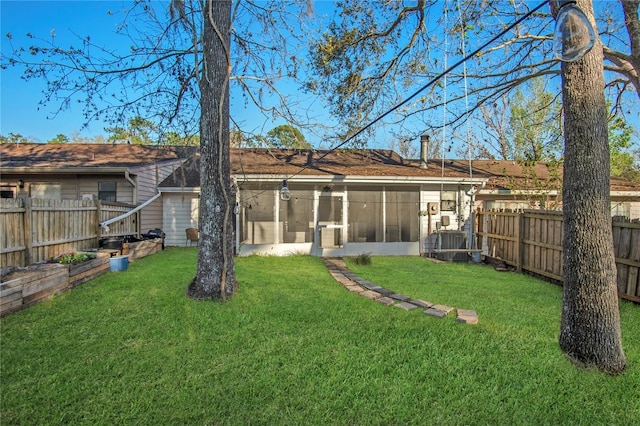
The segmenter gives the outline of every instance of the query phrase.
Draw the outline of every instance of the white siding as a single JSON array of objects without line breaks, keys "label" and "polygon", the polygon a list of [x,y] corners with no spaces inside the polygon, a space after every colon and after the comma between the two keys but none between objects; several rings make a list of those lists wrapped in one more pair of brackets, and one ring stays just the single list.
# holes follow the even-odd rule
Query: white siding
[{"label": "white siding", "polygon": [[[427,215],[422,216],[422,252],[428,252],[435,247],[435,234],[438,226],[441,222],[443,216],[449,216],[450,225],[445,229],[452,230],[458,230],[465,225],[464,222],[469,216],[469,206],[467,203],[471,198],[464,193],[470,189],[470,185],[461,186],[443,185],[442,190],[446,192],[456,192],[456,203],[457,207],[455,211],[442,211],[439,209],[437,214]],[[440,198],[441,190],[440,184],[423,185],[421,189],[421,210],[427,212],[428,203],[437,203],[440,208],[441,202]],[[462,222],[458,222],[461,214]]]},{"label": "white siding", "polygon": [[30,175],[26,176],[22,175],[6,175],[2,174],[2,185],[15,185],[19,179],[23,179],[25,183],[25,187],[24,190],[28,193],[31,184],[36,183],[59,183],[62,187],[62,200],[75,200],[81,198],[81,193],[79,196],[78,185],[78,180],[75,175]]},{"label": "white siding", "polygon": [[[158,185],[179,166],[182,160],[175,160],[166,162],[139,167],[132,168],[131,172],[136,174],[136,181],[138,188],[138,204],[144,203],[158,193]],[[140,230],[145,233],[152,229],[159,228],[163,228],[163,202],[159,199],[142,209],[140,214],[141,218]]]},{"label": "white siding", "polygon": [[187,242],[185,229],[191,227],[198,228],[198,221],[199,199],[198,194],[186,192],[181,194],[164,194],[162,198],[163,202],[164,218],[162,228],[166,235],[165,241],[165,245],[172,246],[185,246]]},{"label": "white siding", "polygon": [[640,219],[640,202],[630,202],[631,206],[630,207],[630,218],[632,219],[636,219],[636,220]]},{"label": "white siding", "polygon": [[94,194],[94,198],[98,199],[98,182],[116,182],[117,187],[116,198],[117,202],[129,204],[133,204],[133,186],[124,177],[124,172],[121,176],[112,175],[79,176],[78,183],[78,189],[76,197],[73,199],[80,199],[82,194],[89,193]]}]

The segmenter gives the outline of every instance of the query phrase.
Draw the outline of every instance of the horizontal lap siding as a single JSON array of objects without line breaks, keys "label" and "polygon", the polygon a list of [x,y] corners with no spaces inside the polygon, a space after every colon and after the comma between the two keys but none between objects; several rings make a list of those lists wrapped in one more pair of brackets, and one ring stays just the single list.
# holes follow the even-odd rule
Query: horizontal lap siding
[{"label": "horizontal lap siding", "polygon": [[[138,203],[141,204],[149,200],[157,194],[159,184],[178,168],[183,160],[175,160],[161,163],[155,163],[150,165],[132,168],[132,173],[135,173],[137,177],[138,193]],[[163,228],[163,204],[160,198],[147,206],[141,211],[140,218],[140,228],[143,234],[152,229]]]}]

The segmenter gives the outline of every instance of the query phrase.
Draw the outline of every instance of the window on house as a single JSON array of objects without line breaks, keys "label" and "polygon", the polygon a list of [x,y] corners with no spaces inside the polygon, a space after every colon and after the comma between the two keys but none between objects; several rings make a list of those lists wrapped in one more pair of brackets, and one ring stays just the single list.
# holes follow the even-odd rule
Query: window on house
[{"label": "window on house", "polygon": [[270,244],[275,243],[276,239],[275,228],[275,195],[273,190],[242,190],[240,194],[240,239],[243,244]]},{"label": "window on house", "polygon": [[402,191],[386,191],[385,199],[386,242],[413,242],[418,241],[419,227],[418,215],[419,205],[419,194],[417,190],[412,192]]},{"label": "window on house", "polygon": [[348,221],[349,225],[348,242],[383,242],[382,201],[382,191],[354,190],[349,190],[348,197],[349,201],[348,208]]},{"label": "window on house", "polygon": [[314,228],[313,219],[314,221],[313,212],[314,196],[313,191],[303,190],[299,190],[294,188],[290,188],[291,194],[291,199],[287,201],[279,201],[279,216],[282,239],[281,241],[285,243],[296,243],[313,242]]},{"label": "window on house", "polygon": [[62,185],[59,183],[31,183],[30,188],[30,194],[31,198],[42,199],[47,199],[62,200]]},{"label": "window on house", "polygon": [[456,192],[452,191],[447,192],[441,192],[441,200],[440,211],[456,211]]},{"label": "window on house", "polygon": [[4,186],[0,188],[0,198],[15,198],[16,191],[16,187]]},{"label": "window on house", "polygon": [[102,201],[108,201],[113,202],[117,201],[117,183],[112,181],[110,182],[98,182],[98,199]]}]

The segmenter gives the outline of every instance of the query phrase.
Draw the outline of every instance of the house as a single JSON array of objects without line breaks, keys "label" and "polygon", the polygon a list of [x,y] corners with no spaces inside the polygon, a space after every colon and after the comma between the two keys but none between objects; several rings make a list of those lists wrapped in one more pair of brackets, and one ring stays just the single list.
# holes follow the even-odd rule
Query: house
[{"label": "house", "polygon": [[[562,171],[560,166],[541,164],[529,166],[510,161],[480,160],[475,161],[428,159],[421,155],[421,160],[404,159],[390,150],[335,150],[231,149],[232,176],[237,187],[236,225],[236,243],[238,253],[286,254],[299,253],[321,256],[346,256],[364,253],[404,255],[432,254],[448,259],[455,254],[447,252],[473,247],[467,240],[472,214],[476,208],[492,209],[559,208],[561,204]],[[165,215],[163,226],[169,246],[186,244],[185,228],[198,227],[199,185],[198,160],[187,163],[160,184]],[[629,217],[640,218],[640,185],[612,177],[612,217],[622,213]],[[287,189],[285,196],[281,194],[284,185]]]},{"label": "house", "polygon": [[[491,177],[485,186],[478,190],[476,197],[476,207],[486,210],[504,210],[543,209],[560,210],[562,206],[562,189],[563,169],[561,163],[543,163],[529,164],[512,161],[486,160],[474,160],[472,163],[474,171],[490,175]],[[619,216],[634,219],[640,219],[640,183],[631,182],[624,179],[611,176],[610,181],[611,213],[612,217]]]},{"label": "house", "polygon": [[[457,233],[455,244],[466,246],[466,234],[459,232],[466,227],[473,209],[471,189],[484,185],[491,176],[481,173],[469,174],[468,164],[462,161],[448,162],[443,166],[439,160],[407,160],[390,150],[334,150],[233,149],[231,153],[232,175],[237,187],[236,228],[237,251],[241,254],[259,253],[274,254],[302,253],[318,256],[343,256],[364,253],[417,255],[441,248],[435,237],[437,231]],[[167,245],[186,245],[185,228],[198,227],[199,183],[198,160],[186,164],[160,184],[165,214],[163,226]],[[282,194],[284,185],[288,194]]]},{"label": "house", "polygon": [[195,147],[88,144],[8,144],[0,144],[0,189],[2,198],[15,198],[21,196],[62,200],[95,199],[134,207],[149,202],[141,212],[139,229],[144,231],[161,227],[163,219],[162,202],[159,198],[158,184],[175,170],[179,165],[196,152]]},{"label": "house", "polygon": [[[560,206],[562,169],[553,165],[541,164],[529,166],[510,161],[428,159],[422,153],[420,159],[406,159],[389,150],[317,150],[231,149],[232,177],[236,187],[235,230],[237,252],[242,255],[254,253],[277,254],[299,253],[320,256],[344,256],[368,253],[379,255],[435,255],[446,259],[468,250],[475,208],[547,208]],[[77,199],[88,198],[120,203],[140,209],[140,231],[161,228],[166,234],[165,245],[187,246],[186,228],[198,228],[200,182],[199,177],[199,158],[195,147],[120,145],[40,144],[0,144],[0,187],[3,197],[29,196],[35,198]],[[640,218],[640,184],[611,178],[612,215]],[[420,152],[426,152],[424,143]]]}]

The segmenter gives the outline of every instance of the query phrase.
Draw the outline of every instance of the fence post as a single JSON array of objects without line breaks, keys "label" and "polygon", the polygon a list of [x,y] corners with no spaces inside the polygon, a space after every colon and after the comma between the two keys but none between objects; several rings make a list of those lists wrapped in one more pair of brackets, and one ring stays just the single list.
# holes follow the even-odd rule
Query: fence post
[{"label": "fence post", "polygon": [[140,209],[137,213],[136,211],[136,230],[137,234],[136,237],[139,238],[140,238],[142,233],[141,215],[141,211]]},{"label": "fence post", "polygon": [[32,225],[33,227],[32,214],[32,199],[29,197],[21,197],[23,203],[24,211],[23,222],[24,232],[25,254],[25,265],[31,265],[33,257],[32,255],[33,241],[33,232]]},{"label": "fence post", "polygon": [[524,212],[522,211],[518,213],[517,222],[517,232],[516,236],[517,240],[517,271],[521,273],[523,271],[524,255],[524,244],[525,246],[524,237]]},{"label": "fence post", "polygon": [[101,221],[101,201],[97,198],[93,201],[95,201],[96,211],[96,216],[95,223],[98,242],[98,244],[102,236],[102,230],[100,225]]}]

